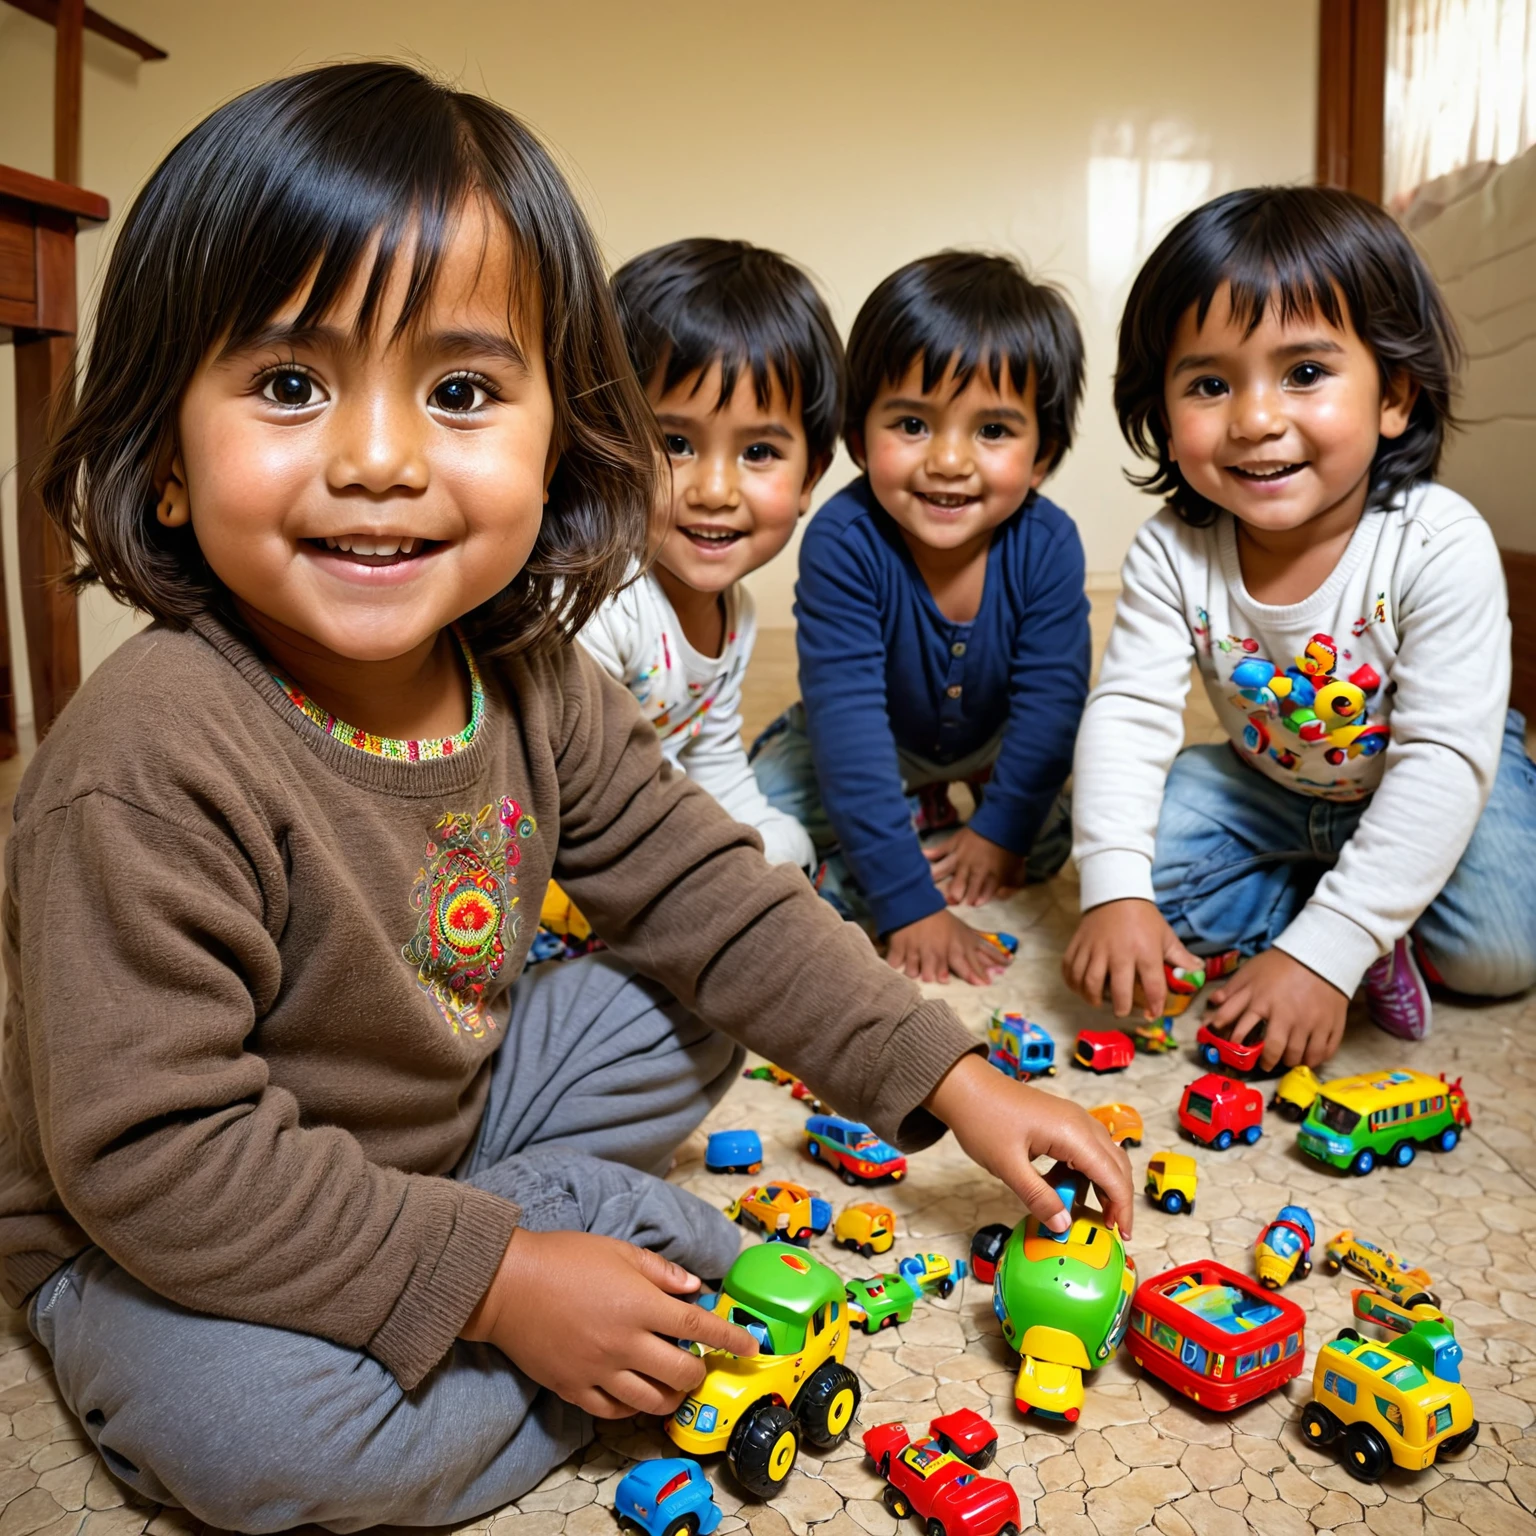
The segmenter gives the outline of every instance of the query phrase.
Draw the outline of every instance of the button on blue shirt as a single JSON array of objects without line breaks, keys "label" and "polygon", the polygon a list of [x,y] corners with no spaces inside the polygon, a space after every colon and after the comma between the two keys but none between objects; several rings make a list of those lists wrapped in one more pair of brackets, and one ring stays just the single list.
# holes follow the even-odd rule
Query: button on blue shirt
[{"label": "button on blue shirt", "polygon": [[1016,854],[1026,855],[1071,768],[1073,744],[1088,688],[1090,644],[1082,546],[1074,522],[1052,502],[1039,496],[993,531],[979,612],[971,623],[954,623],[939,611],[896,524],[877,504],[867,478],[860,478],[826,503],[809,523],[802,546],[795,607],[801,689],[822,800],[843,852],[885,934],[945,907],[911,823],[895,749],[943,766],[961,760],[1004,733],[982,805],[969,822],[972,830]]}]

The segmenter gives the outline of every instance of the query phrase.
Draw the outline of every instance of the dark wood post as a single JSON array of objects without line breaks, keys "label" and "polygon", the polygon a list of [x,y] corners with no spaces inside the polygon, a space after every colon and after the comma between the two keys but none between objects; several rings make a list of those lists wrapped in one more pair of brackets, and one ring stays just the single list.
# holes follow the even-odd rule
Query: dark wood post
[{"label": "dark wood post", "polygon": [[1348,189],[1379,203],[1382,197],[1384,173],[1384,120],[1387,30],[1387,0],[1320,0],[1316,181],[1321,185]]}]

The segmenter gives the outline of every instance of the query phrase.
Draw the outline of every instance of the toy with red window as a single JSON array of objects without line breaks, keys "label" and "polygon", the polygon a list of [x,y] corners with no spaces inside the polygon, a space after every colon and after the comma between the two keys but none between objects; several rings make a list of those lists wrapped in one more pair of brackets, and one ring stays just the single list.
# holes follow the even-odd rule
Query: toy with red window
[{"label": "toy with red window", "polygon": [[1253,1402],[1301,1374],[1305,1360],[1304,1311],[1295,1303],[1261,1289],[1255,1282],[1212,1259],[1175,1267],[1145,1281],[1135,1294],[1126,1347],[1139,1365],[1203,1407],[1225,1412]]},{"label": "toy with red window", "polygon": [[1258,1090],[1231,1078],[1212,1073],[1197,1079],[1185,1088],[1177,1115],[1181,1128],[1196,1141],[1219,1150],[1227,1150],[1238,1137],[1251,1146],[1262,1136],[1264,1100]]},{"label": "toy with red window", "polygon": [[931,1421],[929,1433],[913,1441],[900,1421],[878,1425],[864,1434],[863,1445],[879,1475],[888,1481],[882,1496],[887,1512],[899,1520],[916,1513],[930,1533],[943,1532],[945,1536],[1018,1536],[1021,1516],[1017,1493],[1007,1480],[979,1475],[995,1456],[996,1430],[973,1409],[962,1408]]},{"label": "toy with red window", "polygon": [[1100,1031],[1083,1030],[1078,1034],[1072,1059],[1076,1065],[1097,1073],[1104,1073],[1122,1070],[1128,1067],[1134,1059],[1135,1047],[1131,1037],[1118,1030]]}]

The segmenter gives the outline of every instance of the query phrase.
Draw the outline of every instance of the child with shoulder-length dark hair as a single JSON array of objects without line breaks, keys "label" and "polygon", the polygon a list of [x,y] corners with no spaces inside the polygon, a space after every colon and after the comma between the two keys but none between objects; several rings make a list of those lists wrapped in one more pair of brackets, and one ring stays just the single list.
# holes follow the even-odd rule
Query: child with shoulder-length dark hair
[{"label": "child with shoulder-length dark hair", "polygon": [[[1135,482],[1167,500],[1128,554],[1113,635],[1076,747],[1074,817],[1084,916],[1064,959],[1068,981],[1095,1005],[1108,995],[1123,1017],[1139,979],[1150,1011],[1162,1008],[1164,962],[1185,966],[1233,950],[1252,958],[1212,996],[1207,1022],[1241,1040],[1260,1030],[1265,1065],[1325,1062],[1339,1046],[1348,1000],[1363,978],[1368,1016],[1391,1034],[1417,1040],[1430,1028],[1429,979],[1471,996],[1507,996],[1536,982],[1536,771],[1524,750],[1524,719],[1509,709],[1510,631],[1500,560],[1489,529],[1472,505],[1434,480],[1448,429],[1460,349],[1431,273],[1383,209],[1344,191],[1259,187],[1218,197],[1178,223],[1134,281],[1121,327],[1115,397],[1124,436],[1155,467]],[[1179,747],[1192,660],[1229,737],[1229,745]]]},{"label": "child with shoulder-length dark hair", "polygon": [[[690,1299],[734,1260],[739,1236],[717,1209],[655,1176],[733,1078],[740,1040],[774,1056],[890,1138],[915,1148],[953,1126],[966,1147],[1060,1226],[1067,1214],[1028,1162],[1032,1153],[1071,1159],[1103,1184],[1110,1211],[1129,1221],[1129,1166],[1090,1121],[991,1072],[954,1016],[885,970],[792,870],[768,867],[753,836],[663,764],[651,724],[570,638],[642,556],[662,443],[626,354],[593,238],[550,156],[510,113],[394,63],[324,67],[247,92],[192,130],[151,177],[116,238],[79,401],[45,471],[44,496],[94,579],[156,621],[104,662],[61,716],[24,778],[6,851],[4,954],[9,983],[0,1105],[0,1286],[51,1354],[60,1393],[115,1474],[145,1498],[242,1531],[460,1522],[519,1495],[592,1434],[591,1416],[673,1411],[705,1371],[678,1338],[752,1355],[754,1336]],[[552,872],[586,913],[609,952],[518,977]]]}]

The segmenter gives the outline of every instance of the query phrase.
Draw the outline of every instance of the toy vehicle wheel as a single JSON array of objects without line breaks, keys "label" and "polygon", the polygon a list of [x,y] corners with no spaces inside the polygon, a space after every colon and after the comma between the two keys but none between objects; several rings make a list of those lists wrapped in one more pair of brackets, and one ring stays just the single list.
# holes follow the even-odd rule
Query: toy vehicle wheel
[{"label": "toy vehicle wheel", "polygon": [[1357,1176],[1365,1176],[1372,1172],[1376,1164],[1376,1158],[1374,1152],[1368,1148],[1362,1148],[1356,1155],[1350,1165],[1350,1172]]},{"label": "toy vehicle wheel", "polygon": [[895,1519],[902,1520],[908,1517],[911,1512],[911,1507],[907,1500],[895,1488],[888,1486],[882,1490],[882,1502],[887,1512]]},{"label": "toy vehicle wheel", "polygon": [[859,1380],[850,1368],[829,1360],[813,1373],[795,1400],[794,1410],[806,1439],[820,1450],[833,1450],[847,1435],[861,1397]]},{"label": "toy vehicle wheel", "polygon": [[782,1404],[763,1402],[748,1411],[739,1422],[728,1449],[728,1460],[737,1479],[746,1490],[764,1500],[770,1500],[782,1490],[797,1457],[800,1440],[800,1427],[792,1411]]},{"label": "toy vehicle wheel", "polygon": [[998,1532],[998,1536],[1019,1536],[1019,1528],[1012,1522],[1005,1522]]},{"label": "toy vehicle wheel", "polygon": [[620,1530],[626,1536],[644,1536],[643,1529],[637,1522],[626,1516],[619,1516],[618,1523]]},{"label": "toy vehicle wheel", "polygon": [[950,1277],[946,1277],[937,1285],[937,1292],[941,1299],[948,1298],[954,1291],[956,1282]]},{"label": "toy vehicle wheel", "polygon": [[754,1162],[746,1167],[743,1171],[748,1175],[754,1175],[760,1172],[763,1166],[762,1162]]},{"label": "toy vehicle wheel", "polygon": [[965,1451],[953,1442],[949,1436],[941,1434],[936,1438],[940,1450],[953,1455],[977,1471],[982,1471],[991,1465],[995,1458],[997,1446],[995,1437],[970,1452]]},{"label": "toy vehicle wheel", "polygon": [[1234,1139],[1231,1131],[1223,1129],[1218,1135],[1213,1142],[1216,1149],[1224,1151],[1230,1148]]},{"label": "toy vehicle wheel", "polygon": [[1440,1304],[1437,1294],[1430,1290],[1424,1290],[1413,1293],[1405,1298],[1403,1305],[1410,1310],[1420,1305],[1427,1305],[1438,1308]]},{"label": "toy vehicle wheel", "polygon": [[896,1313],[890,1313],[882,1318],[878,1326],[881,1329],[896,1326],[898,1319]]},{"label": "toy vehicle wheel", "polygon": [[1205,1065],[1214,1069],[1221,1065],[1220,1054],[1214,1046],[1207,1044],[1200,1047],[1200,1056]]},{"label": "toy vehicle wheel", "polygon": [[926,1530],[926,1536],[948,1536],[942,1521],[936,1518],[930,1518],[927,1523]]},{"label": "toy vehicle wheel", "polygon": [[1414,1161],[1417,1149],[1415,1144],[1410,1140],[1402,1140],[1391,1149],[1390,1160],[1396,1167],[1407,1167]]},{"label": "toy vehicle wheel", "polygon": [[698,1529],[699,1521],[696,1515],[690,1514],[679,1518],[664,1529],[663,1536],[694,1536]]},{"label": "toy vehicle wheel", "polygon": [[851,1248],[855,1248],[860,1255],[866,1259],[872,1258],[875,1254],[875,1249],[873,1244],[868,1242],[862,1244],[858,1244],[850,1242],[847,1246]]},{"label": "toy vehicle wheel", "polygon": [[1340,1272],[1341,1264],[1339,1260],[1330,1255],[1324,1258],[1323,1264],[1325,1272],[1330,1275],[1336,1275]]},{"label": "toy vehicle wheel", "polygon": [[1345,1341],[1353,1343],[1361,1341],[1362,1335],[1355,1329],[1351,1327],[1341,1328],[1336,1338],[1341,1341]]},{"label": "toy vehicle wheel", "polygon": [[1242,1134],[1243,1141],[1250,1146],[1255,1145],[1262,1135],[1262,1128],[1256,1125],[1245,1128]]},{"label": "toy vehicle wheel", "polygon": [[1476,1439],[1479,1429],[1479,1423],[1474,1419],[1466,1430],[1448,1438],[1442,1444],[1438,1454],[1457,1455],[1470,1447]]},{"label": "toy vehicle wheel", "polygon": [[1445,1129],[1433,1144],[1438,1151],[1447,1152],[1453,1150],[1460,1140],[1460,1132],[1457,1127],[1453,1126]]},{"label": "toy vehicle wheel", "polygon": [[856,1175],[844,1167],[839,1167],[838,1172],[839,1178],[847,1185],[851,1186],[856,1185],[860,1182]]},{"label": "toy vehicle wheel", "polygon": [[814,1160],[819,1160],[821,1156],[820,1144],[813,1140],[807,1142],[807,1154]]},{"label": "toy vehicle wheel", "polygon": [[1301,1418],[1301,1428],[1308,1441],[1314,1444],[1327,1446],[1336,1438],[1341,1428],[1341,1424],[1334,1414],[1321,1404],[1314,1402],[1306,1405]]},{"label": "toy vehicle wheel", "polygon": [[1313,1267],[1310,1260],[1304,1259],[1299,1262],[1296,1273],[1297,1279],[1306,1279],[1310,1274]]},{"label": "toy vehicle wheel", "polygon": [[1350,1475],[1363,1482],[1377,1483],[1393,1463],[1390,1448],[1380,1434],[1368,1424],[1358,1422],[1349,1426],[1344,1435],[1344,1464]]},{"label": "toy vehicle wheel", "polygon": [[1164,1194],[1160,1203],[1163,1211],[1169,1214],[1178,1214],[1183,1210],[1185,1203],[1185,1198],[1179,1190],[1169,1190]]}]

